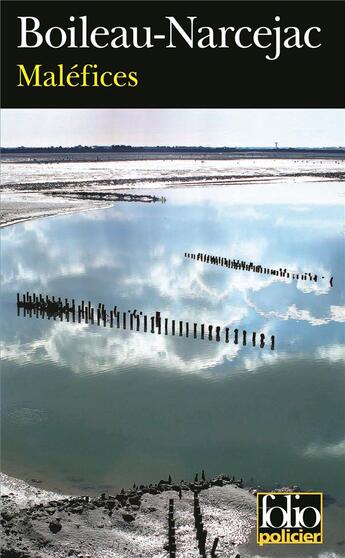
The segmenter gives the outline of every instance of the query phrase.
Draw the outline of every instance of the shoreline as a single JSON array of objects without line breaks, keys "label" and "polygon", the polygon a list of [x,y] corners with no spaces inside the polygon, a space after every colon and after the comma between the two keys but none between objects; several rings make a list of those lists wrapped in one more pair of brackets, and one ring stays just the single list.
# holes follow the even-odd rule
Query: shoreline
[{"label": "shoreline", "polygon": [[168,504],[173,497],[175,503],[176,539],[180,556],[199,556],[193,516],[193,504],[194,492],[198,492],[204,522],[208,532],[208,547],[217,536],[220,540],[217,556],[234,557],[241,545],[248,542],[255,525],[255,490],[243,488],[243,482],[222,474],[207,480],[203,474],[201,480],[174,482],[170,477],[155,484],[135,486],[113,495],[104,493],[99,496],[70,496],[39,489],[19,480],[1,473],[2,543],[2,557],[41,558],[76,556],[95,558],[130,558],[142,556],[159,557],[166,556]]},{"label": "shoreline", "polygon": [[84,202],[81,200],[73,200],[64,197],[63,192],[60,198],[53,198],[42,193],[22,192],[4,190],[1,193],[1,208],[0,229],[1,229],[36,219],[46,218],[63,214],[70,214],[82,211],[88,211],[96,209],[103,209],[111,206],[110,203],[96,201],[92,203]]},{"label": "shoreline", "polygon": [[[63,214],[63,215],[112,207],[115,203],[120,201],[149,203],[153,202],[164,201],[164,199],[145,194],[121,193],[114,192],[104,195],[97,193],[79,193],[72,195],[68,192],[60,192],[58,196],[54,193],[46,194],[48,193],[24,192],[13,190],[7,190],[1,195],[6,197],[5,202],[2,198],[0,228],[4,228],[10,226],[35,219],[39,219]],[[27,215],[28,210],[30,211],[30,204],[32,213]],[[29,208],[27,201],[29,196]]]},{"label": "shoreline", "polygon": [[105,209],[112,206],[110,203],[106,205],[99,206],[93,207],[94,206],[86,207],[77,207],[74,209],[63,208],[54,210],[54,209],[47,213],[40,213],[29,216],[23,217],[16,219],[7,220],[0,223],[0,230],[10,227],[14,225],[28,222],[34,220],[43,219],[56,216],[63,215],[69,215],[74,213],[92,211],[92,210]]}]

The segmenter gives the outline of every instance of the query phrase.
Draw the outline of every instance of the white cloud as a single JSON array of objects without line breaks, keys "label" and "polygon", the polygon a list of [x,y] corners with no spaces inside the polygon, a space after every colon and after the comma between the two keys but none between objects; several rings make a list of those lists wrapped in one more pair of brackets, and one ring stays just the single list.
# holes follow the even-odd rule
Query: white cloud
[{"label": "white cloud", "polygon": [[330,306],[330,311],[328,317],[319,318],[311,314],[310,310],[306,309],[299,309],[295,304],[289,305],[285,311],[277,311],[273,310],[269,311],[260,309],[254,302],[248,299],[247,301],[248,305],[256,311],[260,315],[266,318],[276,318],[285,321],[291,319],[297,321],[307,321],[311,326],[316,326],[324,325],[331,322],[344,322],[344,311],[343,307],[337,306]]},{"label": "white cloud", "polygon": [[320,347],[317,351],[317,357],[320,358],[329,360],[332,362],[343,361],[341,360],[345,361],[345,345],[335,344],[327,347]]},{"label": "white cloud", "polygon": [[304,452],[304,456],[305,455],[309,457],[314,457],[321,458],[330,456],[331,457],[345,457],[345,440],[332,444],[325,445],[317,444],[312,444],[308,446]]},{"label": "white cloud", "polygon": [[29,343],[22,344],[19,340],[12,344],[2,343],[0,347],[2,358],[14,361],[19,364],[28,363],[40,363],[50,361],[56,364],[68,366],[74,373],[89,374],[95,374],[107,372],[115,373],[122,367],[129,367],[147,363],[156,370],[171,369],[178,373],[199,374],[206,376],[213,374],[212,368],[226,361],[232,361],[238,356],[241,349],[240,345],[220,343],[190,339],[188,353],[184,353],[184,347],[178,337],[118,330],[109,328],[100,332],[89,330],[94,326],[83,324],[72,324],[56,322],[52,325],[46,338],[37,339]]},{"label": "white cloud", "polygon": [[330,308],[331,318],[333,321],[340,322],[345,322],[345,307],[336,305],[331,305]]}]

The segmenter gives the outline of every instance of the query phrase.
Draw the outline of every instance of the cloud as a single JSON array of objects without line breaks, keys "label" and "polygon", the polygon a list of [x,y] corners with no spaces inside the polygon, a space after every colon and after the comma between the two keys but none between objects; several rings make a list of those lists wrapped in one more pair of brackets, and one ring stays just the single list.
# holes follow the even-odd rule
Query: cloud
[{"label": "cloud", "polygon": [[[161,244],[155,244],[150,251],[150,255],[152,258],[156,258],[158,259],[165,255],[165,246]],[[182,258],[176,262],[179,263],[182,259]]]},{"label": "cloud", "polygon": [[308,457],[314,457],[318,458],[329,457],[337,457],[335,458],[345,457],[345,440],[332,444],[324,445],[326,444],[312,444],[308,446],[304,452],[304,455]]},{"label": "cloud", "polygon": [[188,352],[183,341],[177,337],[154,334],[125,331],[110,328],[99,332],[91,331],[92,325],[54,322],[48,332],[46,337],[36,339],[29,343],[21,343],[18,339],[13,343],[1,343],[0,349],[3,359],[14,361],[19,364],[53,362],[61,366],[68,366],[74,373],[81,374],[116,373],[124,367],[149,364],[155,370],[171,369],[178,373],[199,374],[206,376],[213,375],[213,369],[225,361],[230,362],[240,355],[241,345],[220,343],[190,339],[188,343]]},{"label": "cloud", "polygon": [[236,254],[238,259],[244,259],[249,261],[256,262],[261,261],[262,258],[267,249],[268,244],[268,240],[263,237],[256,237],[255,239],[249,240],[241,240],[240,238],[236,238],[230,245],[228,251],[226,248],[226,253],[231,254]]},{"label": "cloud", "polygon": [[343,361],[345,361],[345,345],[336,344],[326,347],[320,347],[317,351],[317,357],[322,359],[326,359],[332,362]]},{"label": "cloud", "polygon": [[333,321],[340,322],[345,322],[345,308],[344,306],[332,305],[330,307],[331,318]]},{"label": "cloud", "polygon": [[273,310],[269,311],[260,310],[258,306],[252,301],[248,299],[247,301],[249,306],[255,310],[258,314],[266,318],[276,318],[284,321],[288,320],[303,321],[307,321],[310,325],[315,326],[325,325],[331,322],[344,322],[344,308],[339,306],[330,305],[330,311],[327,317],[320,318],[313,316],[309,309],[299,309],[295,304],[289,305],[286,311],[277,311]]}]

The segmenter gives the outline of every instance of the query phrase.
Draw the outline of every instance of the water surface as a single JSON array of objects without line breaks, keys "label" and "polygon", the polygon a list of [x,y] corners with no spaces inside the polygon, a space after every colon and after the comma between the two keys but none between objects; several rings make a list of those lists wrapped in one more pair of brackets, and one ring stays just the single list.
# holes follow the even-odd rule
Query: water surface
[{"label": "water surface", "polygon": [[[112,208],[18,224],[2,231],[2,278],[1,339],[2,357],[2,465],[4,472],[27,480],[38,479],[48,488],[73,492],[91,492],[158,480],[172,474],[177,480],[190,478],[203,467],[208,473],[229,473],[266,487],[289,483],[308,489],[324,490],[340,500],[343,496],[344,418],[344,279],[343,218],[341,185],[337,183],[283,184],[164,190],[167,204],[117,204]],[[105,303],[125,311],[137,309],[149,315],[159,309],[167,318],[260,332],[277,337],[275,348],[237,344],[146,333],[16,316],[16,292],[32,292]],[[200,252],[242,259],[275,268],[317,273],[320,279],[317,283],[290,280],[231,270],[185,259],[184,252]],[[334,276],[334,287],[328,282]]]}]

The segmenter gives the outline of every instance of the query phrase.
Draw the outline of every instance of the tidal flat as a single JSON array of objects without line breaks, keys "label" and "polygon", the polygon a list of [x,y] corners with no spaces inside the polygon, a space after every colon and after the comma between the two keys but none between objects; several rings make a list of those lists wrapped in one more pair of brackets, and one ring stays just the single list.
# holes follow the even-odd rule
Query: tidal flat
[{"label": "tidal flat", "polygon": [[256,152],[256,156],[223,154],[216,155],[188,153],[180,154],[145,153],[134,154],[82,153],[61,153],[3,154],[2,161],[0,227],[36,218],[58,214],[111,206],[114,201],[121,201],[121,197],[126,199],[126,191],[132,190],[146,202],[145,190],[150,189],[214,186],[259,183],[269,183],[279,178],[279,182],[292,181],[328,181],[345,180],[344,161],[341,157],[308,158],[301,152],[296,159],[280,153],[277,159]]}]

